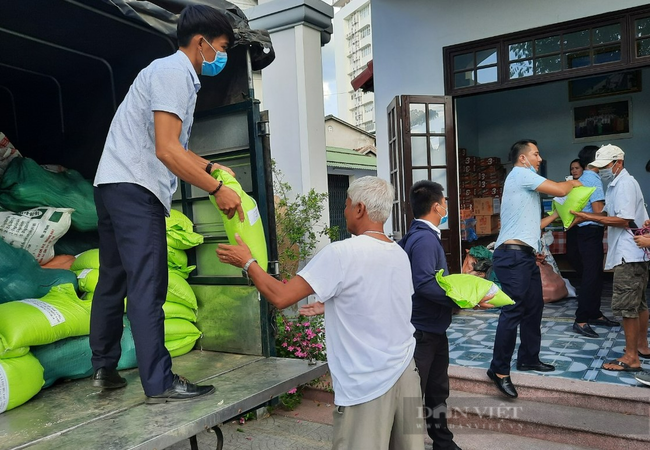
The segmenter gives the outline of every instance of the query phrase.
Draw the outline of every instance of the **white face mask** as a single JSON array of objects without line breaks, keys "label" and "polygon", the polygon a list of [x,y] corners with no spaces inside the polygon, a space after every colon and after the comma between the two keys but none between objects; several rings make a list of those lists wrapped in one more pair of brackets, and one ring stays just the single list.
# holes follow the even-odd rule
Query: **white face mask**
[{"label": "white face mask", "polygon": [[613,169],[618,161],[614,163],[614,165],[610,168],[599,169],[599,174],[601,178],[602,183],[606,186],[612,182],[615,178],[617,176],[613,173]]}]

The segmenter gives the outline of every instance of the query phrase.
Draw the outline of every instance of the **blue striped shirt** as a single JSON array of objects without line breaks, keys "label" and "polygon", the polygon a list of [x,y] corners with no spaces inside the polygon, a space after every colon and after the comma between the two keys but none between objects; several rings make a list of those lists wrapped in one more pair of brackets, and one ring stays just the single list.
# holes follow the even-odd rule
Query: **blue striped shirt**
[{"label": "blue striped shirt", "polygon": [[170,56],[155,60],[140,72],[134,81],[114,117],[109,130],[94,182],[95,186],[112,183],[131,183],[140,185],[152,192],[163,204],[168,215],[171,207],[172,197],[177,187],[177,178],[156,156],[154,124],[154,111],[164,111],[174,114],[182,120],[182,127],[179,141],[187,150],[192,124],[197,95],[201,85],[197,74],[188,57],[180,50]]}]

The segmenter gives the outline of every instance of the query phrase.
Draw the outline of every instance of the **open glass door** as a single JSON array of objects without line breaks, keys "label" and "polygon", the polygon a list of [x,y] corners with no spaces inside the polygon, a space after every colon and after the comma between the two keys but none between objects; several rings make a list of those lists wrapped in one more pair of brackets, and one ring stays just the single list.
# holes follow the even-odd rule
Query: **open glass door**
[{"label": "open glass door", "polygon": [[459,273],[461,268],[457,160],[455,132],[455,117],[452,98],[448,96],[404,96],[394,98],[388,108],[389,153],[390,159],[390,178],[396,189],[396,199],[393,209],[393,228],[396,238],[405,234],[413,218],[408,196],[409,189],[416,182],[422,180],[431,180],[441,184],[446,194],[449,211],[449,218],[447,224],[441,226],[442,240],[450,272]]}]

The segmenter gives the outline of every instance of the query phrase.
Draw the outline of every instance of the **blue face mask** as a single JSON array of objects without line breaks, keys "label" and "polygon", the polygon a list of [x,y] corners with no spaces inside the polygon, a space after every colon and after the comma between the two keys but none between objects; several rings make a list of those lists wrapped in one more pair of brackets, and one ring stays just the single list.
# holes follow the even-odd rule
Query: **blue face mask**
[{"label": "blue face mask", "polygon": [[[448,212],[447,208],[442,207],[446,210],[445,211],[445,215],[443,216],[438,213],[441,217],[440,225],[442,225],[446,223],[448,219]],[[441,205],[439,206],[443,207]]]},{"label": "blue face mask", "polygon": [[215,51],[216,55],[215,60],[211,62],[206,61],[201,51],[201,55],[203,59],[201,71],[201,75],[208,76],[216,76],[222,71],[225,66],[227,62],[227,53],[218,51],[205,39],[203,40]]},{"label": "blue face mask", "polygon": [[529,161],[526,156],[523,157],[525,158],[528,165],[528,169],[534,173],[537,173],[536,169],[535,169]]}]

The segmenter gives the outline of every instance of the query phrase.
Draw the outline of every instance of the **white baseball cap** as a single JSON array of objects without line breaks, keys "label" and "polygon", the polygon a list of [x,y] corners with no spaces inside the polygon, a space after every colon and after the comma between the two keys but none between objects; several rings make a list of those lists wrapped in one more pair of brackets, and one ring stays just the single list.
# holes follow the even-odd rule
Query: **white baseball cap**
[{"label": "white baseball cap", "polygon": [[595,156],[595,160],[589,164],[597,168],[601,168],[616,160],[624,160],[624,153],[622,149],[614,145],[608,144],[603,146],[596,152]]}]

